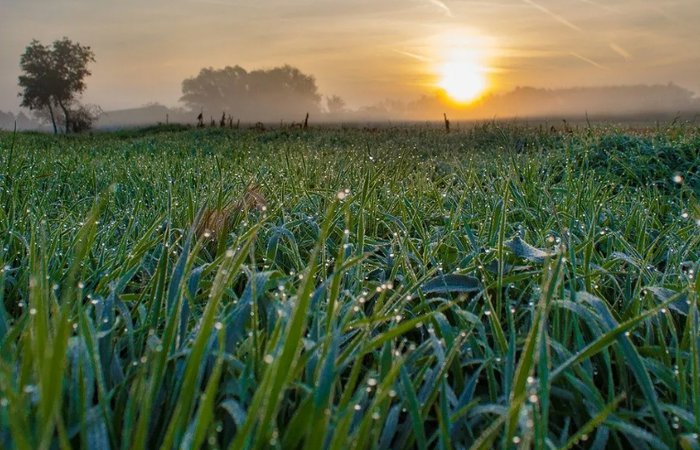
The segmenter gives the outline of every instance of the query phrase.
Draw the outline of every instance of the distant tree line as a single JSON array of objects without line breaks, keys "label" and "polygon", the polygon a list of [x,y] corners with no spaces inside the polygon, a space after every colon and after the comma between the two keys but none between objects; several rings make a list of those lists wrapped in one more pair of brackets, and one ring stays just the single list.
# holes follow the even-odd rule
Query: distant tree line
[{"label": "distant tree line", "polygon": [[16,115],[11,112],[6,112],[0,111],[0,130],[13,130],[16,124],[17,130],[36,130],[41,128],[41,124],[28,116],[24,112],[20,112]]},{"label": "distant tree line", "polygon": [[192,111],[202,113],[202,122],[208,122],[224,113],[227,118],[221,118],[225,125],[238,119],[249,121],[263,120],[275,116],[281,120],[301,119],[307,113],[314,115],[320,114],[322,97],[319,93],[314,77],[303,73],[297,68],[287,65],[270,69],[248,71],[237,65],[232,67],[228,66],[222,69],[205,68],[195,77],[184,80],[182,84],[182,96],[180,100]]},{"label": "distant tree line", "polygon": [[[186,108],[172,109],[156,104],[128,110],[103,113],[99,107],[82,104],[79,100],[86,87],[85,78],[91,75],[88,65],[96,61],[92,49],[64,37],[47,46],[33,39],[20,58],[21,75],[19,79],[21,106],[28,108],[39,121],[51,125],[55,132],[79,132],[90,128],[101,117],[101,126],[113,127],[176,122],[219,127],[238,128],[242,122],[264,128],[263,123],[279,122],[283,126],[307,128],[310,116],[315,120],[367,121],[444,119],[445,128],[449,129],[449,119],[464,120],[487,118],[581,116],[585,114],[615,116],[649,114],[696,113],[700,111],[700,100],[690,91],[674,84],[557,89],[519,88],[507,93],[489,95],[466,107],[457,106],[442,94],[428,95],[413,101],[384,100],[363,108],[350,111],[342,98],[334,95],[324,97],[320,94],[314,77],[290,65],[249,71],[238,65],[221,68],[203,68],[196,76],[183,80],[181,101]],[[37,128],[23,113],[15,117],[0,112],[0,128],[12,129],[16,119],[19,129]]]}]

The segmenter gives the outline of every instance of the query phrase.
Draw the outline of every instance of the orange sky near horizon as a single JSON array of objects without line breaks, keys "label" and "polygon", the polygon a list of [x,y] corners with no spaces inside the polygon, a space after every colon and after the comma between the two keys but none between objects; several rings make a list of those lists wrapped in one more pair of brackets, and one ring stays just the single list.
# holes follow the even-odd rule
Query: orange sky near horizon
[{"label": "orange sky near horizon", "polygon": [[315,76],[321,94],[342,96],[351,107],[367,106],[385,98],[410,101],[444,88],[457,100],[468,101],[485,92],[504,92],[517,86],[558,87],[667,83],[672,81],[700,94],[700,5],[697,0],[559,0],[497,0],[493,1],[443,0],[303,0],[292,2],[277,0],[151,0],[147,4],[134,0],[113,1],[101,0],[0,0],[0,110],[18,111],[17,84],[19,55],[33,37],[47,43],[64,36],[92,47],[97,57],[84,99],[107,110],[139,106],[153,101],[177,107],[183,79],[196,75],[200,68],[239,64],[248,70],[289,64]]}]

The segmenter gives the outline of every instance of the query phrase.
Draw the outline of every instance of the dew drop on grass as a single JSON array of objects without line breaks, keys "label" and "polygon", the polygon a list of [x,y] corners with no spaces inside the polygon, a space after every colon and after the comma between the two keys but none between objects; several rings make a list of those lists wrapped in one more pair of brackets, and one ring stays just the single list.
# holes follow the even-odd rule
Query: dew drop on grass
[{"label": "dew drop on grass", "polygon": [[263,359],[263,361],[267,364],[272,364],[274,360],[274,357],[270,354],[266,354]]}]

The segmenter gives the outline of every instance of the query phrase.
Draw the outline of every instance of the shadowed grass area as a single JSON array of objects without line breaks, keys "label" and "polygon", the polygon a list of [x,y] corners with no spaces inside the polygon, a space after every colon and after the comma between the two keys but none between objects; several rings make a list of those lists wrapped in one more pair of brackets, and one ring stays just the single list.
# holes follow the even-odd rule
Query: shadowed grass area
[{"label": "shadowed grass area", "polygon": [[490,123],[445,135],[429,128],[282,130],[166,130],[64,137],[0,133],[1,202],[0,231],[0,448],[56,448],[306,448],[313,449],[382,448],[696,448],[700,443],[700,315],[698,311],[700,244],[700,132],[686,125],[639,133],[604,126],[559,134],[542,128]]}]

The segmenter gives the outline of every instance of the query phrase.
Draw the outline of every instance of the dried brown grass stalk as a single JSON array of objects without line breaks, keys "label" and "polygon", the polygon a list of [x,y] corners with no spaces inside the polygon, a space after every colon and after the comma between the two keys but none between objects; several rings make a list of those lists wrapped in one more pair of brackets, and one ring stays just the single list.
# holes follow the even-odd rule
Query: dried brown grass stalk
[{"label": "dried brown grass stalk", "polygon": [[196,228],[196,235],[198,239],[204,239],[217,242],[224,236],[229,233],[238,218],[245,215],[254,210],[262,212],[266,209],[267,205],[265,198],[261,191],[260,186],[256,183],[250,183],[246,187],[243,193],[239,198],[231,200],[224,205],[218,208],[210,208],[203,211],[198,221]]}]

